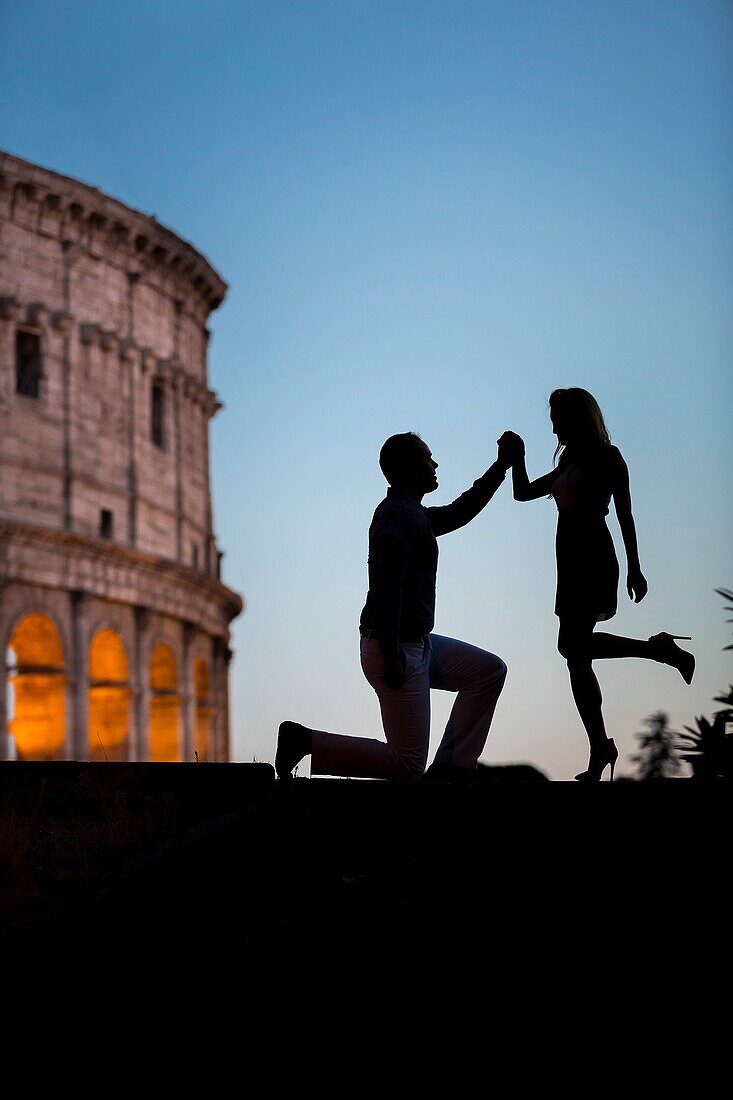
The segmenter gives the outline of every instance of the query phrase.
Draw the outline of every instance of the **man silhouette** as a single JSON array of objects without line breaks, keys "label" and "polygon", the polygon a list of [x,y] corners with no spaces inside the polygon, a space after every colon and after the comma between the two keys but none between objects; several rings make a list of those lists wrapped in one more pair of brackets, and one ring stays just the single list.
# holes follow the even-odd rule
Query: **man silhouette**
[{"label": "man silhouette", "polygon": [[433,633],[438,552],[437,537],[466,525],[485,507],[503,480],[511,463],[510,447],[500,442],[497,460],[475,483],[452,503],[441,507],[423,507],[423,497],[438,488],[437,465],[427,444],[414,432],[390,436],[380,451],[379,464],[390,488],[375,512],[369,529],[368,592],[360,620],[362,670],[379,698],[386,741],[318,731],[288,720],[280,724],[275,762],[278,778],[287,780],[298,763],[310,753],[312,774],[415,781],[424,775],[429,748],[431,687],[458,693],[433,764],[425,778],[471,779],[486,741],[495,707],[506,677],[506,665],[498,656],[469,644]]}]

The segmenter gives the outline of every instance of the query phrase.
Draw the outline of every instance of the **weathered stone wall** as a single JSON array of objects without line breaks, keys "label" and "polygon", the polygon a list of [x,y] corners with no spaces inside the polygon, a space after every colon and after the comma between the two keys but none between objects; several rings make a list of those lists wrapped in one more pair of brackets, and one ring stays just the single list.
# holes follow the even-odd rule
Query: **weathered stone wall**
[{"label": "weathered stone wall", "polygon": [[[201,254],[155,220],[80,182],[0,152],[0,634],[9,638],[8,593],[19,584],[31,603],[40,590],[78,592],[92,600],[124,605],[127,613],[169,617],[173,632],[187,631],[189,651],[200,633],[204,651],[228,652],[229,621],[242,610],[242,599],[220,582],[209,479],[208,422],[221,406],[207,384],[208,317],[223,299],[227,286]],[[17,392],[15,343],[18,330],[39,335],[43,367],[38,397]],[[162,393],[162,438],[153,438],[153,388]],[[216,719],[218,752],[226,759],[226,705]],[[212,678],[226,694],[226,672],[211,665]],[[112,533],[102,537],[102,511],[112,513]],[[136,731],[137,742],[142,747],[145,731]]]},{"label": "weathered stone wall", "polygon": [[[71,515],[72,529],[97,534],[101,508],[113,510],[116,537],[160,555],[191,561],[193,545],[200,547],[200,565],[215,569],[216,553],[203,554],[212,541],[207,445],[208,421],[220,405],[206,383],[207,317],[223,298],[226,287],[202,256],[155,221],[82,184],[0,154],[0,248],[3,331],[0,388],[0,462],[23,467],[22,488],[12,471],[0,501],[3,511],[27,520],[54,523],[62,503]],[[18,326],[40,334],[45,371],[38,399],[14,393],[14,340]],[[162,385],[164,402],[162,446],[151,440],[152,383]],[[53,473],[61,477],[64,490],[60,498]]]}]

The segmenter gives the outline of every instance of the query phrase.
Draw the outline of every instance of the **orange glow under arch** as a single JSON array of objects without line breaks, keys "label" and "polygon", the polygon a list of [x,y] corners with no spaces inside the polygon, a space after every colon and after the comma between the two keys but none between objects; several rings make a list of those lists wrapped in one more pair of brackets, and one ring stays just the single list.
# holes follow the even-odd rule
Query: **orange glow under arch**
[{"label": "orange glow under arch", "polygon": [[8,683],[12,697],[12,716],[9,723],[9,731],[14,741],[18,760],[44,760],[63,759],[65,753],[66,731],[66,681],[62,643],[56,626],[44,615],[35,613],[24,616],[15,627],[9,643],[14,663],[10,666]]},{"label": "orange glow under arch", "polygon": [[178,686],[177,664],[173,653],[169,646],[159,643],[153,650],[150,662],[150,721],[149,760],[154,761],[177,761],[181,759],[180,713],[181,707]]},{"label": "orange glow under arch", "polygon": [[128,758],[129,744],[131,691],[129,684],[128,664],[123,644],[118,634],[111,629],[101,629],[95,635],[89,648],[88,665],[89,689],[88,718],[89,753],[91,760],[124,760]]}]

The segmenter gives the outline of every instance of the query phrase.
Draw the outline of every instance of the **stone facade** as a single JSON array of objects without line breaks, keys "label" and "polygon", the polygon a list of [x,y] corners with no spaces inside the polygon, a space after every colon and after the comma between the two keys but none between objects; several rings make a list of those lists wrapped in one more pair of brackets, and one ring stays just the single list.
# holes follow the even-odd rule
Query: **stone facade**
[{"label": "stone facade", "polygon": [[[84,184],[0,152],[0,644],[11,653],[12,679],[53,674],[64,687],[64,750],[49,755],[92,759],[94,731],[89,730],[90,646],[98,630],[113,631],[123,644],[125,669],[114,682],[129,693],[129,725],[120,759],[155,759],[150,721],[151,661],[156,647],[164,646],[175,668],[175,686],[166,689],[179,713],[177,759],[193,760],[204,711],[208,725],[206,759],[229,759],[228,674],[230,621],[244,609],[241,597],[221,583],[209,480],[209,421],[221,406],[207,384],[208,316],[223,300],[227,286],[202,255],[155,220]],[[45,662],[12,654],[15,631],[27,616],[40,616],[54,624],[63,652],[63,668],[45,669]],[[13,691],[0,691],[0,757],[20,756],[13,733]],[[205,670],[194,684],[194,662]],[[42,746],[29,755],[43,758]]]}]

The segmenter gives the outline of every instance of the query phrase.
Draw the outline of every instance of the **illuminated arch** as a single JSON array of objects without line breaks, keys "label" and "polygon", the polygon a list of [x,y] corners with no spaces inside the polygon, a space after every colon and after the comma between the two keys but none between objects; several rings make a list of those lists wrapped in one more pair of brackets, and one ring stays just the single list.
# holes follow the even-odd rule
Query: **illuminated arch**
[{"label": "illuminated arch", "polygon": [[109,629],[101,629],[95,635],[90,646],[88,660],[89,693],[88,712],[89,757],[93,760],[125,760],[128,756],[128,742],[130,727],[130,691],[128,665],[123,644],[118,634]]},{"label": "illuminated arch", "polygon": [[177,664],[174,655],[169,646],[161,643],[155,646],[151,656],[150,667],[150,717],[149,760],[154,761],[177,761],[181,760],[180,749],[180,697],[178,693]]},{"label": "illuminated arch", "polygon": [[8,670],[8,682],[12,703],[9,731],[14,741],[17,758],[23,760],[44,760],[63,759],[65,755],[66,731],[66,680],[62,645],[57,628],[46,616],[34,613],[24,616],[17,624],[8,644],[11,658]]},{"label": "illuminated arch", "polygon": [[210,682],[207,664],[204,658],[199,657],[194,660],[194,677],[196,704],[196,716],[195,749],[199,760],[206,760],[209,751],[211,740],[212,706],[210,696]]}]

